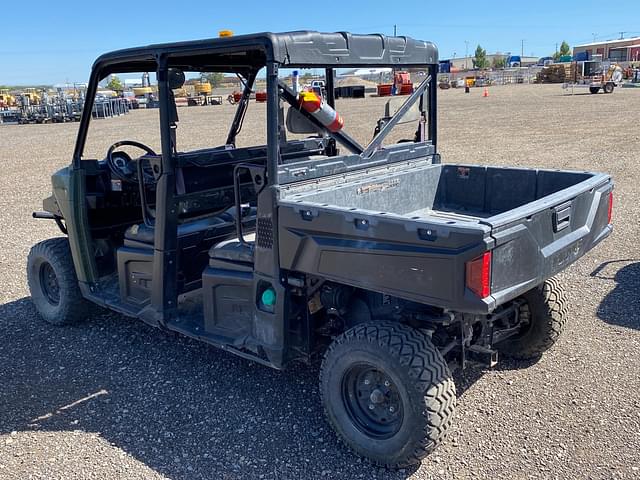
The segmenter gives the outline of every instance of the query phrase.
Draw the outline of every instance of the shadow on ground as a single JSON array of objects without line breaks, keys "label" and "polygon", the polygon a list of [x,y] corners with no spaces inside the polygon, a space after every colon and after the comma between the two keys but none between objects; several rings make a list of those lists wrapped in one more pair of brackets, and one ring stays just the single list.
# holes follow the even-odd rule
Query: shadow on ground
[{"label": "shadow on ground", "polygon": [[[633,260],[617,260],[603,263],[591,273],[591,277],[607,280],[614,280],[616,284],[614,289],[602,300],[598,307],[597,312],[598,317],[606,323],[640,330],[640,262]],[[610,267],[622,263],[629,263],[617,270],[614,277],[607,276],[605,272]]]},{"label": "shadow on ground", "polygon": [[[108,313],[76,326],[52,327],[40,320],[28,297],[0,306],[0,327],[4,332],[0,355],[0,433],[15,431],[73,431],[94,432],[154,470],[171,478],[376,478],[403,479],[416,470],[387,471],[374,467],[353,455],[339,443],[323,416],[317,387],[318,367],[302,366],[279,372],[236,357],[208,345],[149,327],[141,322]],[[462,393],[483,374],[479,371],[455,375]]]}]

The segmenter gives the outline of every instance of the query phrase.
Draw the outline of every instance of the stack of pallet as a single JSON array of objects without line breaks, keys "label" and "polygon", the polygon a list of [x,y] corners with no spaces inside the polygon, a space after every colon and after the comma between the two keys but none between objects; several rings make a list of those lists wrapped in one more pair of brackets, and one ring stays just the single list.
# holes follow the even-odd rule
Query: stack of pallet
[{"label": "stack of pallet", "polygon": [[577,62],[567,64],[567,80],[573,82],[581,82],[584,78],[582,71],[582,64]]},{"label": "stack of pallet", "polygon": [[537,74],[536,81],[538,83],[563,83],[571,77],[571,64],[552,64],[545,67]]}]

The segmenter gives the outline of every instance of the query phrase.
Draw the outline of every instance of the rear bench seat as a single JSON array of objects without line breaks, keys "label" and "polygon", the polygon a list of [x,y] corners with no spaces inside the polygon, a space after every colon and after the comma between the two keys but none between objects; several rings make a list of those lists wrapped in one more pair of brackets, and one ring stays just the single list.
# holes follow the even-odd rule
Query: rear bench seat
[{"label": "rear bench seat", "polygon": [[[226,240],[235,241],[236,234],[235,217],[235,206],[223,213],[210,217],[187,221],[178,225],[178,256],[177,260],[179,275],[178,281],[179,285],[187,285],[200,280],[202,273],[210,258],[209,253],[218,245]],[[153,249],[155,229],[145,224],[136,224],[126,230],[124,236],[124,247],[147,251]],[[255,207],[243,207],[243,229],[250,232],[254,229],[257,211]],[[250,258],[245,255],[243,258]]]},{"label": "rear bench seat", "polygon": [[[220,241],[235,233],[235,221],[236,209],[233,207],[218,215],[194,220],[187,221],[178,225],[178,238],[179,242],[186,237],[197,236],[200,240],[213,239]],[[135,224],[128,228],[124,234],[124,245],[136,248],[153,248],[155,230],[153,226],[149,226],[145,224]],[[243,207],[242,213],[243,219],[243,224],[255,222],[256,212],[256,207]]]},{"label": "rear bench seat", "polygon": [[254,252],[255,234],[245,235],[245,242],[243,243],[236,238],[225,240],[213,246],[209,251],[209,255],[210,259],[228,261],[247,263],[253,264],[254,260]]}]

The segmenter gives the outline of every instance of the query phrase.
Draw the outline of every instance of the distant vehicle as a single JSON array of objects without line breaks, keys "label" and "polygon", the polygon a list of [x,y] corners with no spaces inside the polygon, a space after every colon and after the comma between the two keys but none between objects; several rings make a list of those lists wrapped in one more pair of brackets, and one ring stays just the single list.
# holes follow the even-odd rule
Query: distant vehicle
[{"label": "distant vehicle", "polygon": [[407,95],[413,93],[413,84],[411,80],[411,74],[407,71],[399,71],[401,70],[395,72],[394,77],[394,82],[393,87],[395,95]]},{"label": "distant vehicle", "polygon": [[509,56],[506,61],[506,67],[509,68],[520,67],[522,63],[521,58],[520,56]]},{"label": "distant vehicle", "polygon": [[546,66],[554,62],[554,61],[553,57],[548,57],[542,57],[538,60],[537,65],[538,66]]},{"label": "distant vehicle", "polygon": [[96,94],[96,99],[99,99],[103,101],[108,99],[115,98],[118,96],[116,92],[112,90],[108,90],[104,89],[106,90],[98,90]]},{"label": "distant vehicle", "polygon": [[451,61],[449,60],[441,60],[439,63],[439,73],[451,73]]},{"label": "distant vehicle", "polygon": [[313,80],[311,83],[311,90],[319,96],[324,98],[326,94],[325,80]]},{"label": "distant vehicle", "polygon": [[129,102],[130,108],[134,109],[138,109],[140,104],[139,100],[135,97],[134,93],[130,91],[126,91],[122,93],[122,98],[123,98]]},{"label": "distant vehicle", "polygon": [[438,78],[438,84],[440,89],[447,89],[451,88],[451,80],[450,80],[448,75],[440,75]]}]

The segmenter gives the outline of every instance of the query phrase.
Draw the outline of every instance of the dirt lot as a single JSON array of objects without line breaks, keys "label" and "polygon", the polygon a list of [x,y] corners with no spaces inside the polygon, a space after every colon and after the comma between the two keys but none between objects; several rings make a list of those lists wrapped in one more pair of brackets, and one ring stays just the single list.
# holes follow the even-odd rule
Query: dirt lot
[{"label": "dirt lot", "polygon": [[[0,320],[0,479],[205,478],[209,479],[284,478],[510,478],[640,478],[640,200],[638,107],[640,91],[620,90],[613,94],[563,96],[560,86],[492,87],[489,98],[482,98],[480,88],[467,95],[456,89],[440,94],[440,147],[444,161],[606,171],[615,177],[615,232],[609,239],[562,275],[571,299],[571,321],[559,343],[536,365],[507,363],[492,371],[472,369],[456,374],[459,397],[456,422],[445,443],[416,470],[386,471],[371,467],[341,447],[321,414],[315,368],[299,367],[287,372],[276,372],[199,343],[163,332],[119,316],[107,314],[75,327],[54,329],[38,319],[27,295],[24,260],[32,243],[58,234],[53,223],[29,218],[50,192],[49,173],[69,162],[77,125],[0,126],[0,208],[2,212]],[[221,142],[220,126],[231,118],[232,108],[227,106],[181,109],[180,144],[186,148]],[[89,147],[102,155],[111,140],[127,138],[151,142],[158,141],[153,119],[157,112],[137,111],[124,118],[95,121],[96,133]],[[379,98],[368,107],[360,100],[343,101],[340,106],[356,135],[366,139],[382,109]],[[247,119],[245,131],[257,130],[264,113],[260,106]]]}]

